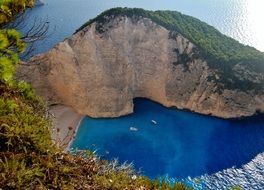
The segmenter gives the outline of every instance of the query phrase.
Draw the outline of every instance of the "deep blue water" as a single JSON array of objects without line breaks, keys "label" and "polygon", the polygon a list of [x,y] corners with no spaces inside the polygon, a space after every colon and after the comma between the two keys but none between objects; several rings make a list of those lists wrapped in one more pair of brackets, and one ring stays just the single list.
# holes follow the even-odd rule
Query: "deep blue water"
[{"label": "deep blue water", "polygon": [[264,52],[264,27],[263,23],[264,13],[263,9],[264,4],[263,0],[181,0],[101,0],[43,0],[46,4],[43,6],[37,7],[27,12],[28,16],[24,21],[29,25],[20,31],[25,32],[31,26],[35,18],[47,19],[50,26],[50,36],[42,42],[38,42],[35,48],[34,54],[40,53],[46,51],[55,45],[55,44],[72,35],[74,31],[87,21],[93,18],[107,9],[115,7],[137,7],[152,10],[175,10],[198,18],[214,26],[223,33],[236,39],[245,44],[250,45]]},{"label": "deep blue water", "polygon": [[[173,177],[185,178],[187,176],[198,176],[206,173],[211,174],[233,166],[240,166],[247,163],[259,153],[263,152],[264,134],[264,120],[261,116],[241,121],[227,121],[211,117],[165,108],[153,102],[142,100],[136,100],[134,114],[116,119],[92,119],[87,117],[83,120],[76,139],[73,143],[74,147],[95,149],[107,159],[119,157],[121,162],[126,160],[133,161],[137,169],[141,167],[145,174],[152,177],[167,174]],[[25,32],[32,24],[35,18],[46,19],[50,25],[50,36],[43,41],[36,43],[34,54],[45,52],[67,37],[71,36],[73,32],[85,22],[107,9],[118,6],[125,7],[138,7],[151,10],[175,10],[198,18],[212,25],[225,34],[234,38],[245,44],[250,45],[264,52],[264,27],[263,23],[264,13],[263,9],[264,5],[264,0],[162,0],[65,0],[44,0],[46,4],[28,11],[25,19],[26,27],[20,31]],[[220,184],[226,186],[240,181],[241,186],[247,189],[264,189],[264,184],[259,182],[264,180],[264,160],[257,163],[252,164],[253,172],[246,171],[240,172],[233,170],[228,173],[222,172],[218,175],[213,175],[203,179],[211,189],[220,189],[218,185],[212,188],[212,184]],[[157,120],[159,125],[153,126],[150,122],[151,118]],[[140,130],[134,132],[128,130],[132,125]],[[259,186],[252,186],[253,178]],[[110,154],[105,154],[106,150]]]},{"label": "deep blue water", "polygon": [[[159,176],[163,176],[167,175],[173,178],[185,178],[189,176],[194,177],[206,174],[211,174],[234,166],[239,168],[242,164],[246,164],[258,154],[264,151],[264,119],[263,115],[241,120],[224,120],[213,117],[209,117],[185,111],[180,111],[172,108],[170,109],[148,100],[142,99],[135,99],[135,104],[134,113],[130,115],[114,119],[93,119],[88,117],[84,118],[77,133],[76,139],[73,142],[71,148],[96,150],[99,155],[108,160],[118,157],[121,163],[126,161],[133,162],[136,169],[141,169],[143,174],[153,178]],[[139,131],[131,131],[129,127],[136,127]],[[153,119],[157,121],[157,125],[150,123]]]}]

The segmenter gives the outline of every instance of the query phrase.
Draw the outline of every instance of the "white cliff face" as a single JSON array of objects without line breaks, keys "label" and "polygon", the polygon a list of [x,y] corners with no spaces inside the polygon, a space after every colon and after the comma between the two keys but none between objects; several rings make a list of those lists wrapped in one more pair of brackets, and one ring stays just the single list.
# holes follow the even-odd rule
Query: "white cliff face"
[{"label": "white cliff face", "polygon": [[137,20],[119,16],[105,24],[93,23],[71,37],[60,43],[48,52],[33,58],[30,62],[31,66],[19,66],[17,76],[30,82],[38,94],[46,98],[50,104],[58,103],[70,106],[80,113],[94,117],[116,117],[133,112],[133,99],[137,97],[144,97],[155,101],[167,106],[173,106],[182,109],[186,109],[205,114],[209,114],[225,118],[253,115],[258,110],[264,110],[264,93],[256,94],[234,90],[225,90],[219,94],[219,84],[213,80],[209,80],[210,76],[216,76],[215,71],[209,68],[206,62],[196,56],[197,47],[181,35],[175,32],[171,32],[148,19],[142,18]]}]

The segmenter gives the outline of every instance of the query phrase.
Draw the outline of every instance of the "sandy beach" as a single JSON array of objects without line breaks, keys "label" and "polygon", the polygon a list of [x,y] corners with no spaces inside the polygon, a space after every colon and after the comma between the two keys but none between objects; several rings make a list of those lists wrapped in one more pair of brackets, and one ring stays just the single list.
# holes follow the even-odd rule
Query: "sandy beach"
[{"label": "sandy beach", "polygon": [[74,110],[70,107],[62,105],[57,105],[50,107],[49,113],[50,112],[53,124],[52,132],[51,134],[52,138],[56,144],[60,147],[64,149],[67,149],[69,144],[73,139],[75,136],[75,132],[76,134],[80,121],[82,120],[83,116],[79,114]]}]

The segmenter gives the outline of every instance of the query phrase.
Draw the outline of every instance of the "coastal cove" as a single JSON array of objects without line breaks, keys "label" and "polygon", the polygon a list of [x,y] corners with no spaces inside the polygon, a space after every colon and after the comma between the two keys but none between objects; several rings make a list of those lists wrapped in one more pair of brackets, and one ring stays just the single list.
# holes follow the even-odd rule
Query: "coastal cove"
[{"label": "coastal cove", "polygon": [[0,0],[0,174],[0,190],[19,189],[52,189],[119,190],[264,190],[264,27],[262,23],[264,2],[260,0],[173,0],[158,1],[154,0],[96,0]]},{"label": "coastal cove", "polygon": [[[154,178],[158,176],[168,176],[172,178],[184,179],[188,177],[197,177],[206,174],[212,174],[233,167],[239,168],[243,165],[249,162],[259,154],[264,151],[264,119],[263,115],[255,116],[243,119],[223,120],[218,118],[205,116],[185,111],[180,111],[173,108],[166,108],[161,105],[145,99],[136,99],[134,102],[134,113],[130,115],[111,119],[96,119],[85,117],[82,121],[78,130],[76,137],[71,145],[72,149],[90,150],[94,151],[104,159],[112,160],[114,158],[118,158],[121,163],[126,161],[133,162],[135,168],[142,171],[144,175]],[[157,121],[156,125],[152,120]]]},{"label": "coastal cove", "polygon": [[[25,12],[31,16],[26,22],[31,23],[36,13],[42,20],[44,14],[48,15],[47,19],[52,35],[43,43],[38,41],[32,58],[27,61],[27,65],[18,65],[15,77],[29,83],[40,97],[47,103],[53,126],[52,140],[68,154],[72,156],[71,150],[86,150],[94,152],[100,159],[111,161],[117,158],[120,163],[132,163],[134,169],[144,176],[153,179],[161,177],[176,182],[180,181],[197,189],[221,189],[238,186],[244,189],[264,189],[264,171],[264,69],[263,64],[264,58],[263,47],[258,43],[264,40],[247,25],[252,21],[250,11],[244,7],[252,7],[248,1],[227,3],[215,11],[214,0],[208,0],[198,5],[190,0],[186,4],[179,1],[178,7],[171,7],[172,2],[166,1],[160,8],[160,3],[149,5],[148,1],[121,3],[117,1],[105,3],[100,0],[96,3],[88,1],[67,2],[46,0],[44,5]],[[222,10],[226,10],[223,23],[213,19],[222,14]],[[76,14],[71,14],[79,6],[86,7]],[[145,9],[120,7],[141,7]],[[187,8],[190,4],[198,7]],[[178,11],[163,11],[165,9],[170,9]],[[179,12],[195,16],[190,17]],[[243,7],[236,7],[242,3]]]}]

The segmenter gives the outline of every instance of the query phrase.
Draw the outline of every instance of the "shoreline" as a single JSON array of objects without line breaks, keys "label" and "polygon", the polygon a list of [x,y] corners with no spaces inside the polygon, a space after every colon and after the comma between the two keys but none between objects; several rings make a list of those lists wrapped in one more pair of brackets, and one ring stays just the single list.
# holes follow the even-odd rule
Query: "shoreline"
[{"label": "shoreline", "polygon": [[49,113],[51,114],[52,126],[51,135],[52,139],[56,145],[66,151],[68,151],[73,139],[74,139],[79,127],[81,122],[84,117],[84,115],[79,114],[72,108],[68,106],[62,105],[54,105],[56,106],[51,106],[49,109]]},{"label": "shoreline", "polygon": [[[75,137],[80,125],[82,121],[85,116],[78,113],[72,108],[70,106],[66,106],[61,104],[58,105],[50,106],[49,110],[50,116],[51,114],[52,126],[51,135],[52,139],[56,145],[66,151],[70,151],[70,147]],[[234,118],[228,118],[230,119],[215,117],[217,116],[201,114],[190,110],[184,109],[180,109],[173,107],[168,107],[161,104],[157,102],[153,101],[154,102],[163,106],[167,108],[168,109],[175,109],[180,111],[193,113],[196,114],[207,117],[213,117],[219,119],[228,120],[232,121],[235,120],[242,121],[250,119],[255,119],[259,117],[260,116],[264,115],[263,113],[258,113],[258,112],[251,116],[245,116]]]},{"label": "shoreline", "polygon": [[85,116],[81,116],[81,117],[73,132],[73,137],[69,140],[71,141],[67,142],[67,146],[63,149],[68,152],[71,150],[70,147],[72,143],[75,138],[81,123]]},{"label": "shoreline", "polygon": [[[248,162],[239,167],[230,167],[225,169],[209,175],[205,174],[201,175],[196,178],[188,178],[185,182],[193,184],[196,189],[201,189],[200,183],[196,184],[196,179],[202,180],[205,187],[211,187],[212,189],[216,189],[225,186],[234,186],[238,185],[243,188],[247,189],[247,188],[251,187],[252,183],[258,188],[263,187],[262,178],[259,178],[259,176],[263,176],[263,171],[264,163],[262,162],[264,157],[264,152],[260,152],[253,158]],[[51,106],[49,111],[52,116],[53,126],[52,134],[52,138],[56,144],[60,146],[65,152],[70,152],[70,147],[74,139],[82,121],[85,116],[77,113],[75,110],[70,107],[62,105]],[[72,127],[71,131],[68,127]],[[57,129],[59,129],[59,133],[57,133]],[[238,176],[234,176],[235,173]],[[220,179],[226,179],[221,181]]]}]

